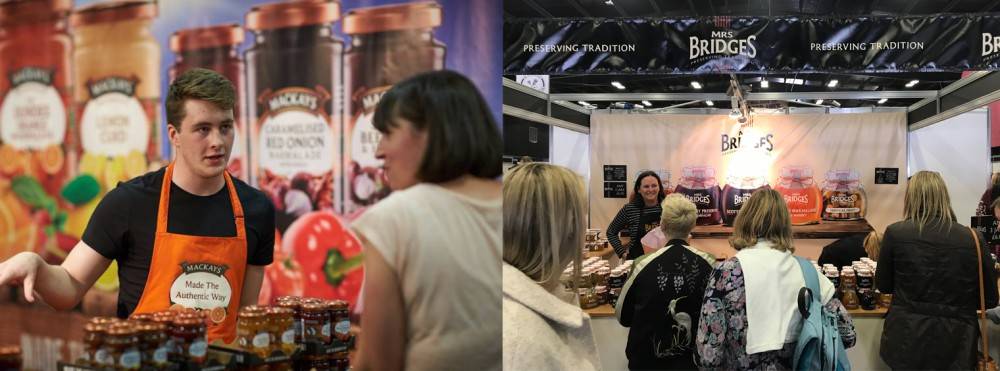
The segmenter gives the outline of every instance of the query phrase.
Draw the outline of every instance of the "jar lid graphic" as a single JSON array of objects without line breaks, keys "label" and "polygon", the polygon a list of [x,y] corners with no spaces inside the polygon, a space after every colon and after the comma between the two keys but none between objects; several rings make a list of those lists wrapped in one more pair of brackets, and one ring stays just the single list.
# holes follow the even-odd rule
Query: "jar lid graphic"
[{"label": "jar lid graphic", "polygon": [[339,1],[325,0],[297,0],[299,1],[280,2],[254,6],[246,16],[246,28],[256,31],[324,24],[333,22],[340,19],[341,5]]},{"label": "jar lid graphic", "polygon": [[206,27],[184,29],[174,32],[171,36],[169,41],[170,49],[175,52],[203,49],[226,47],[241,44],[244,40],[244,29],[237,24],[232,24],[218,25]]},{"label": "jar lid graphic", "polygon": [[786,166],[781,168],[780,175],[781,178],[793,179],[804,179],[813,177],[813,172],[811,168],[806,166]]},{"label": "jar lid graphic", "polygon": [[70,24],[75,27],[102,23],[137,20],[150,20],[156,17],[158,13],[157,3],[155,1],[141,0],[118,0],[98,3],[80,8],[74,11],[70,18]]},{"label": "jar lid graphic", "polygon": [[72,10],[73,4],[73,0],[12,0],[10,1],[0,1],[0,26],[4,26],[9,24],[39,22],[56,20],[66,15]]},{"label": "jar lid graphic", "polygon": [[682,171],[682,175],[684,178],[701,179],[715,178],[715,169],[711,167],[707,166],[691,166],[689,167],[684,167]]},{"label": "jar lid graphic", "polygon": [[443,16],[442,7],[434,1],[415,2],[353,9],[346,14],[343,21],[343,30],[345,34],[364,34],[391,31],[434,28],[441,25]]}]

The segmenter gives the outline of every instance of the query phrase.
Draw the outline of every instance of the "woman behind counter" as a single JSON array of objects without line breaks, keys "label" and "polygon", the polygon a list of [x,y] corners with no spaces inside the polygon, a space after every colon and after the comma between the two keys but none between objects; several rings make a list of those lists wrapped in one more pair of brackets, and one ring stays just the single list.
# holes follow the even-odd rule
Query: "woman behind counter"
[{"label": "woman behind counter", "polygon": [[[982,245],[984,236],[956,222],[946,185],[937,172],[920,171],[909,180],[904,201],[904,220],[890,225],[884,234],[876,276],[876,287],[883,293],[893,294],[893,303],[885,318],[880,354],[885,363],[894,369],[973,369],[976,365],[979,332],[975,313],[979,305],[979,283],[974,232]],[[988,308],[996,307],[998,299],[996,277],[984,249],[981,254],[983,264],[985,303]]]},{"label": "woman behind counter", "polygon": [[[606,233],[608,241],[612,244],[617,255],[624,259],[634,259],[644,254],[640,240],[648,232],[658,227],[662,209],[660,205],[665,196],[660,177],[654,171],[644,171],[638,175],[634,184],[632,196],[627,204],[623,206],[608,227]],[[618,233],[623,230],[628,230],[630,241],[628,246],[623,246]]]}]

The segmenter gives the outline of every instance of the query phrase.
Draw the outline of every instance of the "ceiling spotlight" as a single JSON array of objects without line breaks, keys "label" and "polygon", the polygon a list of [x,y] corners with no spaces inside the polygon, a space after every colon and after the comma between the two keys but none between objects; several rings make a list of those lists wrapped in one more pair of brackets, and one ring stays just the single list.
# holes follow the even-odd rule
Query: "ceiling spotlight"
[{"label": "ceiling spotlight", "polygon": [[830,80],[827,85],[829,88],[833,88],[837,86],[839,82],[838,80],[834,79],[835,80]]},{"label": "ceiling spotlight", "polygon": [[689,84],[695,89],[702,89],[702,85],[697,81],[693,81]]},{"label": "ceiling spotlight", "polygon": [[816,100],[815,104],[819,105],[823,104],[824,100],[823,99],[819,99],[817,100]]},{"label": "ceiling spotlight", "polygon": [[612,80],[611,85],[620,90],[622,90],[626,89],[626,88],[623,84],[618,81],[613,81]]},{"label": "ceiling spotlight", "polygon": [[769,86],[769,81],[765,79],[763,80],[762,80],[760,84],[761,88],[768,88]]},{"label": "ceiling spotlight", "polygon": [[641,103],[646,106],[649,107],[653,104],[647,100],[643,100]]},{"label": "ceiling spotlight", "polygon": [[733,119],[736,119],[742,116],[740,112],[735,108],[730,112],[729,117]]},{"label": "ceiling spotlight", "polygon": [[714,106],[714,105],[713,101],[709,100],[705,101],[706,105],[709,106]]},{"label": "ceiling spotlight", "polygon": [[919,83],[919,80],[912,80],[905,85],[908,88],[910,88],[914,86]]},{"label": "ceiling spotlight", "polygon": [[591,104],[585,101],[579,101],[576,103],[580,103],[579,104],[584,106],[588,106]]},{"label": "ceiling spotlight", "polygon": [[841,107],[841,105],[838,101],[834,100],[833,102],[832,100],[832,104],[837,107]]},{"label": "ceiling spotlight", "polygon": [[878,101],[878,104],[883,104],[887,102],[887,98],[883,98]]},{"label": "ceiling spotlight", "polygon": [[614,3],[613,0],[607,0],[603,3],[606,5],[612,5],[613,7]]},{"label": "ceiling spotlight", "polygon": [[799,85],[803,85],[804,84],[804,80],[802,79],[791,79],[791,84]]}]

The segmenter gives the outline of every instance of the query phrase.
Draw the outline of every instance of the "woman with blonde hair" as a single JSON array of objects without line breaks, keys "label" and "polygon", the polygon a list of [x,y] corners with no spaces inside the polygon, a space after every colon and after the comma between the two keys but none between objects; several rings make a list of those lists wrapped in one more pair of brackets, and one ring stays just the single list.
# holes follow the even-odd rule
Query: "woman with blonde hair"
[{"label": "woman with blonde hair", "polygon": [[876,286],[883,293],[893,294],[892,307],[886,316],[881,341],[880,355],[886,364],[895,369],[973,369],[976,365],[977,342],[979,333],[976,321],[976,311],[980,304],[978,270],[981,258],[984,277],[983,283],[986,305],[989,309],[997,305],[998,295],[995,275],[985,250],[981,248],[980,257],[976,256],[976,238],[982,246],[984,240],[981,234],[957,222],[944,181],[937,172],[921,171],[910,177],[904,201],[904,219],[889,226],[884,233],[876,277]]},{"label": "woman with blonde hair", "polygon": [[[710,277],[704,295],[697,335],[697,347],[703,369],[791,369],[796,341],[801,328],[801,317],[798,311],[797,301],[799,290],[806,285],[802,269],[793,254],[794,250],[789,212],[782,196],[776,190],[762,189],[755,192],[741,209],[734,223],[734,231],[729,243],[738,253],[717,266]],[[855,333],[852,321],[840,301],[834,297],[834,285],[817,270],[820,289],[819,298],[827,309],[837,314],[840,337],[846,349],[854,345]]]},{"label": "woman with blonde hair", "polygon": [[581,178],[566,168],[542,163],[527,163],[513,168],[503,179],[503,258],[502,271],[503,369],[508,370],[598,370],[600,365],[588,315],[581,310],[575,295],[566,291],[559,280],[565,266],[573,264],[572,282],[577,282],[580,274],[582,238],[586,223],[584,190]]},{"label": "woman with blonde hair", "polygon": [[695,205],[681,194],[670,194],[661,204],[662,211],[659,229],[668,241],[665,246],[638,258],[616,304],[615,313],[621,325],[630,327],[626,349],[629,370],[640,370],[693,369],[697,367],[693,337],[698,324],[703,293],[714,262],[714,257],[691,247],[687,243],[697,218],[698,211]]}]

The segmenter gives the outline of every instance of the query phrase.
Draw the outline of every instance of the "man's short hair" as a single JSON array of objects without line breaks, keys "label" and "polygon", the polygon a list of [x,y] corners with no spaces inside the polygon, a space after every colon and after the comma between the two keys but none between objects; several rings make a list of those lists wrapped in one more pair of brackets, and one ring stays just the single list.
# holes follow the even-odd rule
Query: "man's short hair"
[{"label": "man's short hair", "polygon": [[168,90],[165,104],[168,124],[173,125],[178,131],[185,115],[184,107],[186,99],[194,99],[209,101],[224,110],[233,109],[237,95],[233,84],[222,75],[212,70],[201,68],[194,68],[183,73],[172,82]]}]

